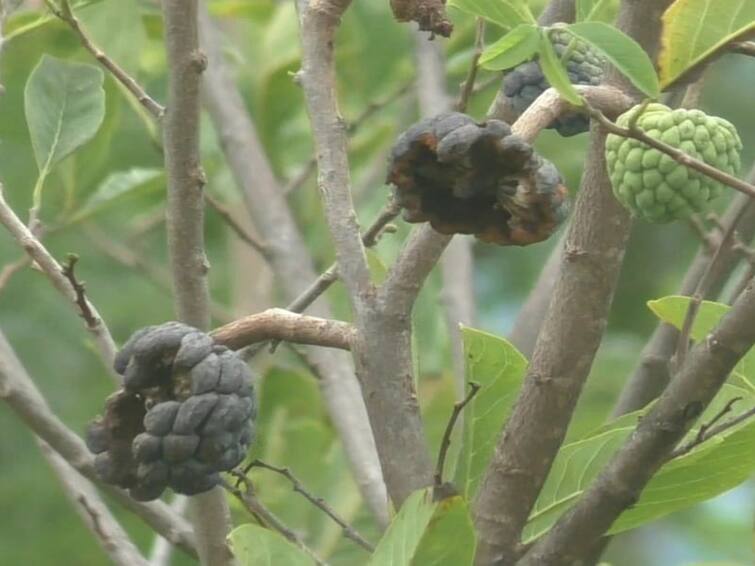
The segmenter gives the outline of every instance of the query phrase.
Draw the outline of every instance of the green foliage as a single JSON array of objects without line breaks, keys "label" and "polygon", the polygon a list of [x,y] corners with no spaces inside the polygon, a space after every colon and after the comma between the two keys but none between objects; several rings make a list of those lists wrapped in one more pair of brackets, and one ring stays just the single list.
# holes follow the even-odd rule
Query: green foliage
[{"label": "green foliage", "polygon": [[547,32],[543,31],[540,38],[539,59],[540,66],[549,84],[556,89],[563,98],[575,106],[583,106],[582,99],[573,86],[563,63],[554,48]]},{"label": "green foliage", "polygon": [[601,22],[581,22],[569,25],[565,28],[574,36],[585,42],[594,50],[604,57],[639,89],[651,98],[657,98],[660,93],[658,79],[651,59],[638,43],[615,27]]},{"label": "green foliage", "polygon": [[301,550],[279,534],[266,528],[253,524],[245,524],[233,530],[229,535],[229,539],[232,551],[241,566],[277,566],[283,564],[294,566],[312,566],[315,562]]},{"label": "green foliage", "polygon": [[479,63],[483,68],[494,71],[507,69],[515,66],[533,57],[538,50],[540,34],[537,27],[531,24],[520,24],[493,44],[487,47],[480,58]]},{"label": "green foliage", "polygon": [[585,21],[599,21],[612,22],[615,18],[618,7],[618,0],[576,0],[576,21],[580,22]]},{"label": "green foliage", "polygon": [[[635,139],[609,133],[606,143],[606,160],[614,194],[623,205],[647,221],[661,223],[689,217],[692,213],[705,211],[711,201],[723,192],[724,186],[719,181],[680,164],[670,156]],[[732,124],[721,118],[709,116],[699,110],[671,109],[661,104],[651,104],[647,106],[638,105],[620,116],[616,124],[627,128],[632,122],[647,135],[729,174],[737,173],[740,165],[739,151],[743,148],[737,132]]]},{"label": "green foliage", "polygon": [[537,23],[529,8],[526,0],[449,0],[448,6],[472,15],[481,17],[492,23],[496,24],[505,29],[514,28],[520,24],[534,24]]},{"label": "green foliage", "polygon": [[720,50],[727,44],[752,32],[755,28],[755,4],[750,0],[676,0],[666,11],[663,16],[663,30],[661,38],[661,49],[658,61],[660,70],[661,84],[665,90],[685,77],[687,72]]},{"label": "green foliage", "polygon": [[478,383],[481,387],[477,394],[464,409],[464,417],[462,448],[458,461],[455,479],[456,485],[467,498],[472,500],[477,491],[482,475],[492,456],[498,436],[510,412],[522,382],[527,364],[526,360],[511,343],[503,339],[481,331],[462,326],[462,334],[466,364],[466,376],[468,381]]},{"label": "green foliage", "polygon": [[441,566],[449,564],[461,566],[472,565],[476,546],[474,530],[466,501],[461,496],[453,496],[434,503],[431,489],[416,491],[405,501],[380,542],[367,566]]},{"label": "green foliage", "polygon": [[39,177],[35,190],[35,206],[40,203],[42,185],[53,166],[72,153],[95,135],[103,120],[105,113],[105,94],[102,87],[103,73],[99,68],[89,65],[68,62],[45,55],[30,76],[25,92],[24,106],[32,144],[39,171]]}]

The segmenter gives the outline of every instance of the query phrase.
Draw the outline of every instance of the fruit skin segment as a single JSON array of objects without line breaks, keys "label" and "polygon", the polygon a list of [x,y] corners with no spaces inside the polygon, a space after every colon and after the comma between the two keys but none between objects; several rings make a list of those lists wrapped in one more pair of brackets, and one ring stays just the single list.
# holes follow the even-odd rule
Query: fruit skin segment
[{"label": "fruit skin segment", "polygon": [[[606,161],[613,191],[617,199],[636,216],[653,223],[665,223],[685,218],[708,209],[710,202],[722,193],[723,185],[718,181],[677,162],[670,156],[635,139],[609,133],[606,143]],[[742,144],[734,125],[722,118],[708,115],[699,110],[671,109],[665,105],[654,103],[647,105],[636,121],[636,127],[652,138],[663,142],[728,174],[736,174],[739,170]],[[642,105],[638,105],[621,115],[616,122],[620,126],[626,128],[636,113],[642,111]]]}]

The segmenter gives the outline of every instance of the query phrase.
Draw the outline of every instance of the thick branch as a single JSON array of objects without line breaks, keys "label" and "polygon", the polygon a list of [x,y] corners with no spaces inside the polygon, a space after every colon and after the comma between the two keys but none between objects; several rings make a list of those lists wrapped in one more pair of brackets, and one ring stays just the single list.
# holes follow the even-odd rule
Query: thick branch
[{"label": "thick branch", "polygon": [[233,349],[239,349],[254,343],[270,340],[277,340],[349,350],[355,334],[353,326],[348,323],[297,314],[280,308],[273,308],[260,313],[247,316],[220,327],[211,333],[216,342]]},{"label": "thick branch", "polygon": [[[200,80],[208,61],[199,48],[197,21],[198,0],[165,0],[162,4],[169,75],[168,107],[164,121],[164,142],[165,164],[168,183],[167,216],[168,247],[170,256],[177,314],[181,321],[201,329],[208,328],[210,321],[210,304],[207,277],[209,266],[204,247],[204,205],[203,190],[206,178],[201,165],[199,146]],[[231,526],[230,513],[222,488],[216,488],[211,491],[195,496],[190,503],[190,511],[198,542],[198,548],[202,564],[212,566],[228,565],[236,563],[225,541]]]},{"label": "thick branch", "polygon": [[65,494],[72,502],[82,519],[97,541],[113,563],[120,566],[149,566],[147,562],[124,530],[110,512],[91,483],[84,478],[65,461],[62,457],[43,441],[38,440],[38,444],[43,455],[48,462],[62,484]]},{"label": "thick branch", "polygon": [[371,291],[370,273],[351,196],[351,185],[347,149],[346,125],[339,113],[337,103],[335,63],[334,56],[335,33],[343,13],[350,4],[350,0],[312,2],[307,0],[297,0],[302,50],[302,68],[299,74],[311,123],[318,166],[318,183],[331,236],[334,242],[337,261],[342,280],[349,291],[352,301],[358,310],[361,299]]},{"label": "thick branch", "polygon": [[571,564],[583,557],[593,542],[605,532],[622,512],[637,501],[643,489],[668,457],[672,449],[683,437],[719,390],[736,364],[755,342],[755,287],[752,283],[713,332],[703,341],[693,348],[684,366],[650,411],[640,422],[635,431],[573,508],[566,512],[551,530],[519,563],[523,566],[550,566]]},{"label": "thick branch", "polygon": [[[498,440],[491,463],[486,471],[476,503],[476,522],[480,536],[477,560],[479,564],[511,564],[516,560],[521,533],[565,435],[573,412],[604,332],[631,225],[629,216],[612,195],[604,158],[605,134],[593,126],[584,175],[565,243],[563,262],[523,386],[511,415]],[[661,14],[666,3],[653,0],[624,0],[619,19],[619,27],[636,39],[652,53],[657,42]]]},{"label": "thick branch", "polygon": [[[74,468],[85,477],[93,481],[98,482],[93,463],[94,459],[86,447],[82,439],[64,425],[52,412],[47,403],[21,364],[12,348],[0,330],[0,396],[26,425],[40,438],[48,444]],[[108,485],[101,486],[122,505],[137,515],[157,532],[191,555],[196,555],[194,537],[189,524],[182,518],[176,515],[162,502],[141,503],[134,500],[124,491]]]},{"label": "thick branch", "polygon": [[[243,195],[246,206],[265,243],[273,270],[286,300],[293,301],[306,291],[309,283],[317,278],[312,259],[280,187],[275,178],[239,91],[224,60],[221,39],[204,8],[199,16],[202,42],[208,54],[210,65],[204,77],[203,88],[204,101],[230,169]],[[358,486],[374,515],[385,525],[388,520],[387,498],[373,438],[361,393],[347,354],[319,348],[304,349],[307,362],[316,372],[332,420],[341,438]],[[323,304],[312,306],[312,313],[323,318],[332,318],[330,310]]]}]

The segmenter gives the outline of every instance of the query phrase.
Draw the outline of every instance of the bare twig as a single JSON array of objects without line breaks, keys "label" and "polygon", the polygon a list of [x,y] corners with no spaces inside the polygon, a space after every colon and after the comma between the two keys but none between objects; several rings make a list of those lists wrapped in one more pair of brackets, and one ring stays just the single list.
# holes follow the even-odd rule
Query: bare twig
[{"label": "bare twig", "polygon": [[[149,555],[149,562],[150,566],[170,566],[172,560],[174,547],[169,541],[160,535],[156,533]],[[175,494],[173,499],[170,504],[170,509],[181,517],[185,511],[189,501],[187,496],[179,494]]]},{"label": "bare twig", "polygon": [[588,106],[589,115],[597,120],[608,132],[621,136],[638,140],[659,151],[669,156],[677,162],[684,166],[699,172],[715,180],[747,195],[755,199],[755,186],[709,165],[703,161],[696,159],[679,149],[649,136],[639,128],[623,128],[610,120],[600,111]]},{"label": "bare twig", "polygon": [[474,397],[478,392],[481,386],[475,382],[469,382],[470,390],[464,399],[454,404],[451,414],[446,426],[441,442],[434,477],[434,487],[439,488],[443,483],[443,472],[452,434],[455,427],[456,423],[464,408]]},{"label": "bare twig", "polygon": [[23,255],[18,259],[3,266],[2,270],[0,270],[0,293],[4,289],[14,275],[30,264],[31,262],[29,256]]},{"label": "bare twig", "polygon": [[79,514],[102,548],[113,563],[122,566],[149,566],[147,562],[124,530],[110,512],[91,483],[81,475],[44,441],[37,439],[41,451],[60,481],[67,497],[71,500]]},{"label": "bare twig", "polygon": [[[81,438],[72,431],[55,415],[19,360],[1,330],[0,333],[0,397],[29,429],[48,444],[74,468],[85,477],[99,484],[94,468],[94,458],[89,452]],[[123,506],[138,516],[160,534],[192,556],[196,555],[194,536],[188,523],[182,518],[172,513],[168,507],[161,502],[142,503],[134,500],[124,491],[104,484],[100,485]]]},{"label": "bare twig", "polygon": [[221,202],[210,194],[205,192],[205,201],[224,221],[240,239],[261,255],[265,259],[269,259],[269,253],[265,244],[260,242],[254,237],[237,222],[233,216],[232,212]]},{"label": "bare twig", "polygon": [[94,327],[97,323],[97,318],[92,312],[86,293],[86,289],[85,282],[77,279],[75,272],[75,267],[78,262],[79,258],[76,254],[68,254],[66,258],[66,263],[62,269],[63,275],[68,279],[75,294],[75,301],[78,307],[81,317],[85,320],[87,327]]},{"label": "bare twig", "polygon": [[272,308],[263,312],[241,318],[214,330],[211,334],[216,342],[233,349],[239,349],[254,343],[275,339],[297,343],[314,345],[349,350],[354,339],[355,330],[349,323],[303,315],[277,308]]},{"label": "bare twig", "polygon": [[252,468],[263,468],[274,472],[284,477],[292,484],[293,490],[301,495],[316,507],[320,509],[337,524],[342,528],[345,537],[353,541],[368,552],[372,552],[375,550],[374,546],[365,539],[354,527],[350,525],[338,515],[335,511],[323,498],[315,496],[309,492],[301,482],[292,473],[289,468],[276,466],[269,464],[257,459],[247,465],[242,473],[245,477]]},{"label": "bare twig", "polygon": [[[85,297],[81,298],[82,304],[86,306],[86,311],[80,311],[79,296],[69,280],[65,275],[61,266],[52,256],[42,243],[19,218],[4,199],[2,186],[0,184],[0,224],[4,225],[19,245],[37,265],[58,291],[63,294],[84,318],[86,328],[92,335],[105,365],[110,368],[116,352],[116,348],[110,332],[93,304]],[[111,371],[111,376],[117,383],[121,380]]]},{"label": "bare twig", "polygon": [[[168,86],[168,107],[164,120],[164,137],[163,142],[168,189],[166,221],[169,251],[177,315],[181,321],[201,329],[208,329],[210,322],[210,302],[207,275],[209,267],[204,244],[204,206],[203,191],[206,180],[199,152],[200,85],[202,73],[208,62],[199,47],[198,24],[198,0],[164,0],[162,4],[169,75]],[[229,508],[222,489],[216,488],[192,498],[189,508],[197,539],[197,547],[203,564],[214,566],[233,565],[235,561],[226,543],[226,537],[232,526]]]},{"label": "bare twig", "polygon": [[305,553],[319,566],[327,566],[327,563],[317,556],[315,552],[307,546],[298,534],[287,526],[264,505],[255,495],[250,481],[243,474],[235,476],[243,481],[246,488],[244,491],[226,481],[222,481],[221,486],[237,499],[245,508],[249,513],[262,522],[263,526],[275,530]]},{"label": "bare twig", "polygon": [[732,52],[746,55],[750,56],[755,57],[755,42],[751,41],[744,41],[740,42],[734,42],[730,44],[730,49]]},{"label": "bare twig", "polygon": [[485,21],[481,18],[478,18],[476,24],[475,46],[472,58],[465,82],[463,84],[458,99],[455,104],[455,109],[460,112],[465,112],[471,96],[474,91],[478,68],[478,62],[484,50]]},{"label": "bare twig", "polygon": [[688,431],[725,382],[729,373],[755,342],[755,287],[751,284],[706,340],[697,344],[690,353],[684,366],[650,410],[640,421],[636,429],[574,506],[563,515],[554,526],[530,551],[518,564],[522,566],[544,566],[570,564],[583,558],[622,512],[636,502],[645,486],[664,463],[675,446]]},{"label": "bare twig", "polygon": [[50,8],[54,15],[69,25],[77,35],[83,47],[92,54],[95,59],[105,68],[135,97],[154,118],[159,119],[163,116],[165,110],[161,105],[148,95],[144,89],[129,74],[98,47],[92,41],[82,26],[68,0],[61,0],[60,9]]},{"label": "bare twig", "polygon": [[721,425],[715,426],[722,418],[731,412],[735,404],[743,399],[742,397],[734,397],[725,404],[723,408],[706,423],[701,425],[694,439],[690,440],[687,444],[677,447],[669,456],[669,460],[676,458],[688,453],[701,444],[716,434],[733,426],[732,421],[736,421],[735,424],[742,422],[741,416],[746,415],[745,419],[749,417],[748,413],[755,412],[755,408],[723,424],[725,428],[721,429]]}]

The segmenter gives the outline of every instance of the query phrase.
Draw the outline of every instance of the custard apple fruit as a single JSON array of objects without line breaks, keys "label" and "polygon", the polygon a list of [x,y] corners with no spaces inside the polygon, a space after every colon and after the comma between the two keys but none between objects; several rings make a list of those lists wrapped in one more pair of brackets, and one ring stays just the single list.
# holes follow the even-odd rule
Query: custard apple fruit
[{"label": "custard apple fruit", "polygon": [[[613,191],[617,199],[636,215],[649,222],[664,223],[705,211],[710,201],[721,194],[723,187],[719,182],[679,163],[669,156],[635,139],[609,134],[606,143],[606,160]],[[729,174],[736,174],[740,166],[741,141],[734,126],[722,118],[710,116],[699,110],[671,109],[664,105],[655,103],[648,105],[637,120],[636,126],[649,136],[681,150],[690,156]],[[639,104],[619,117],[616,124],[626,128],[634,115],[642,110]]]}]

